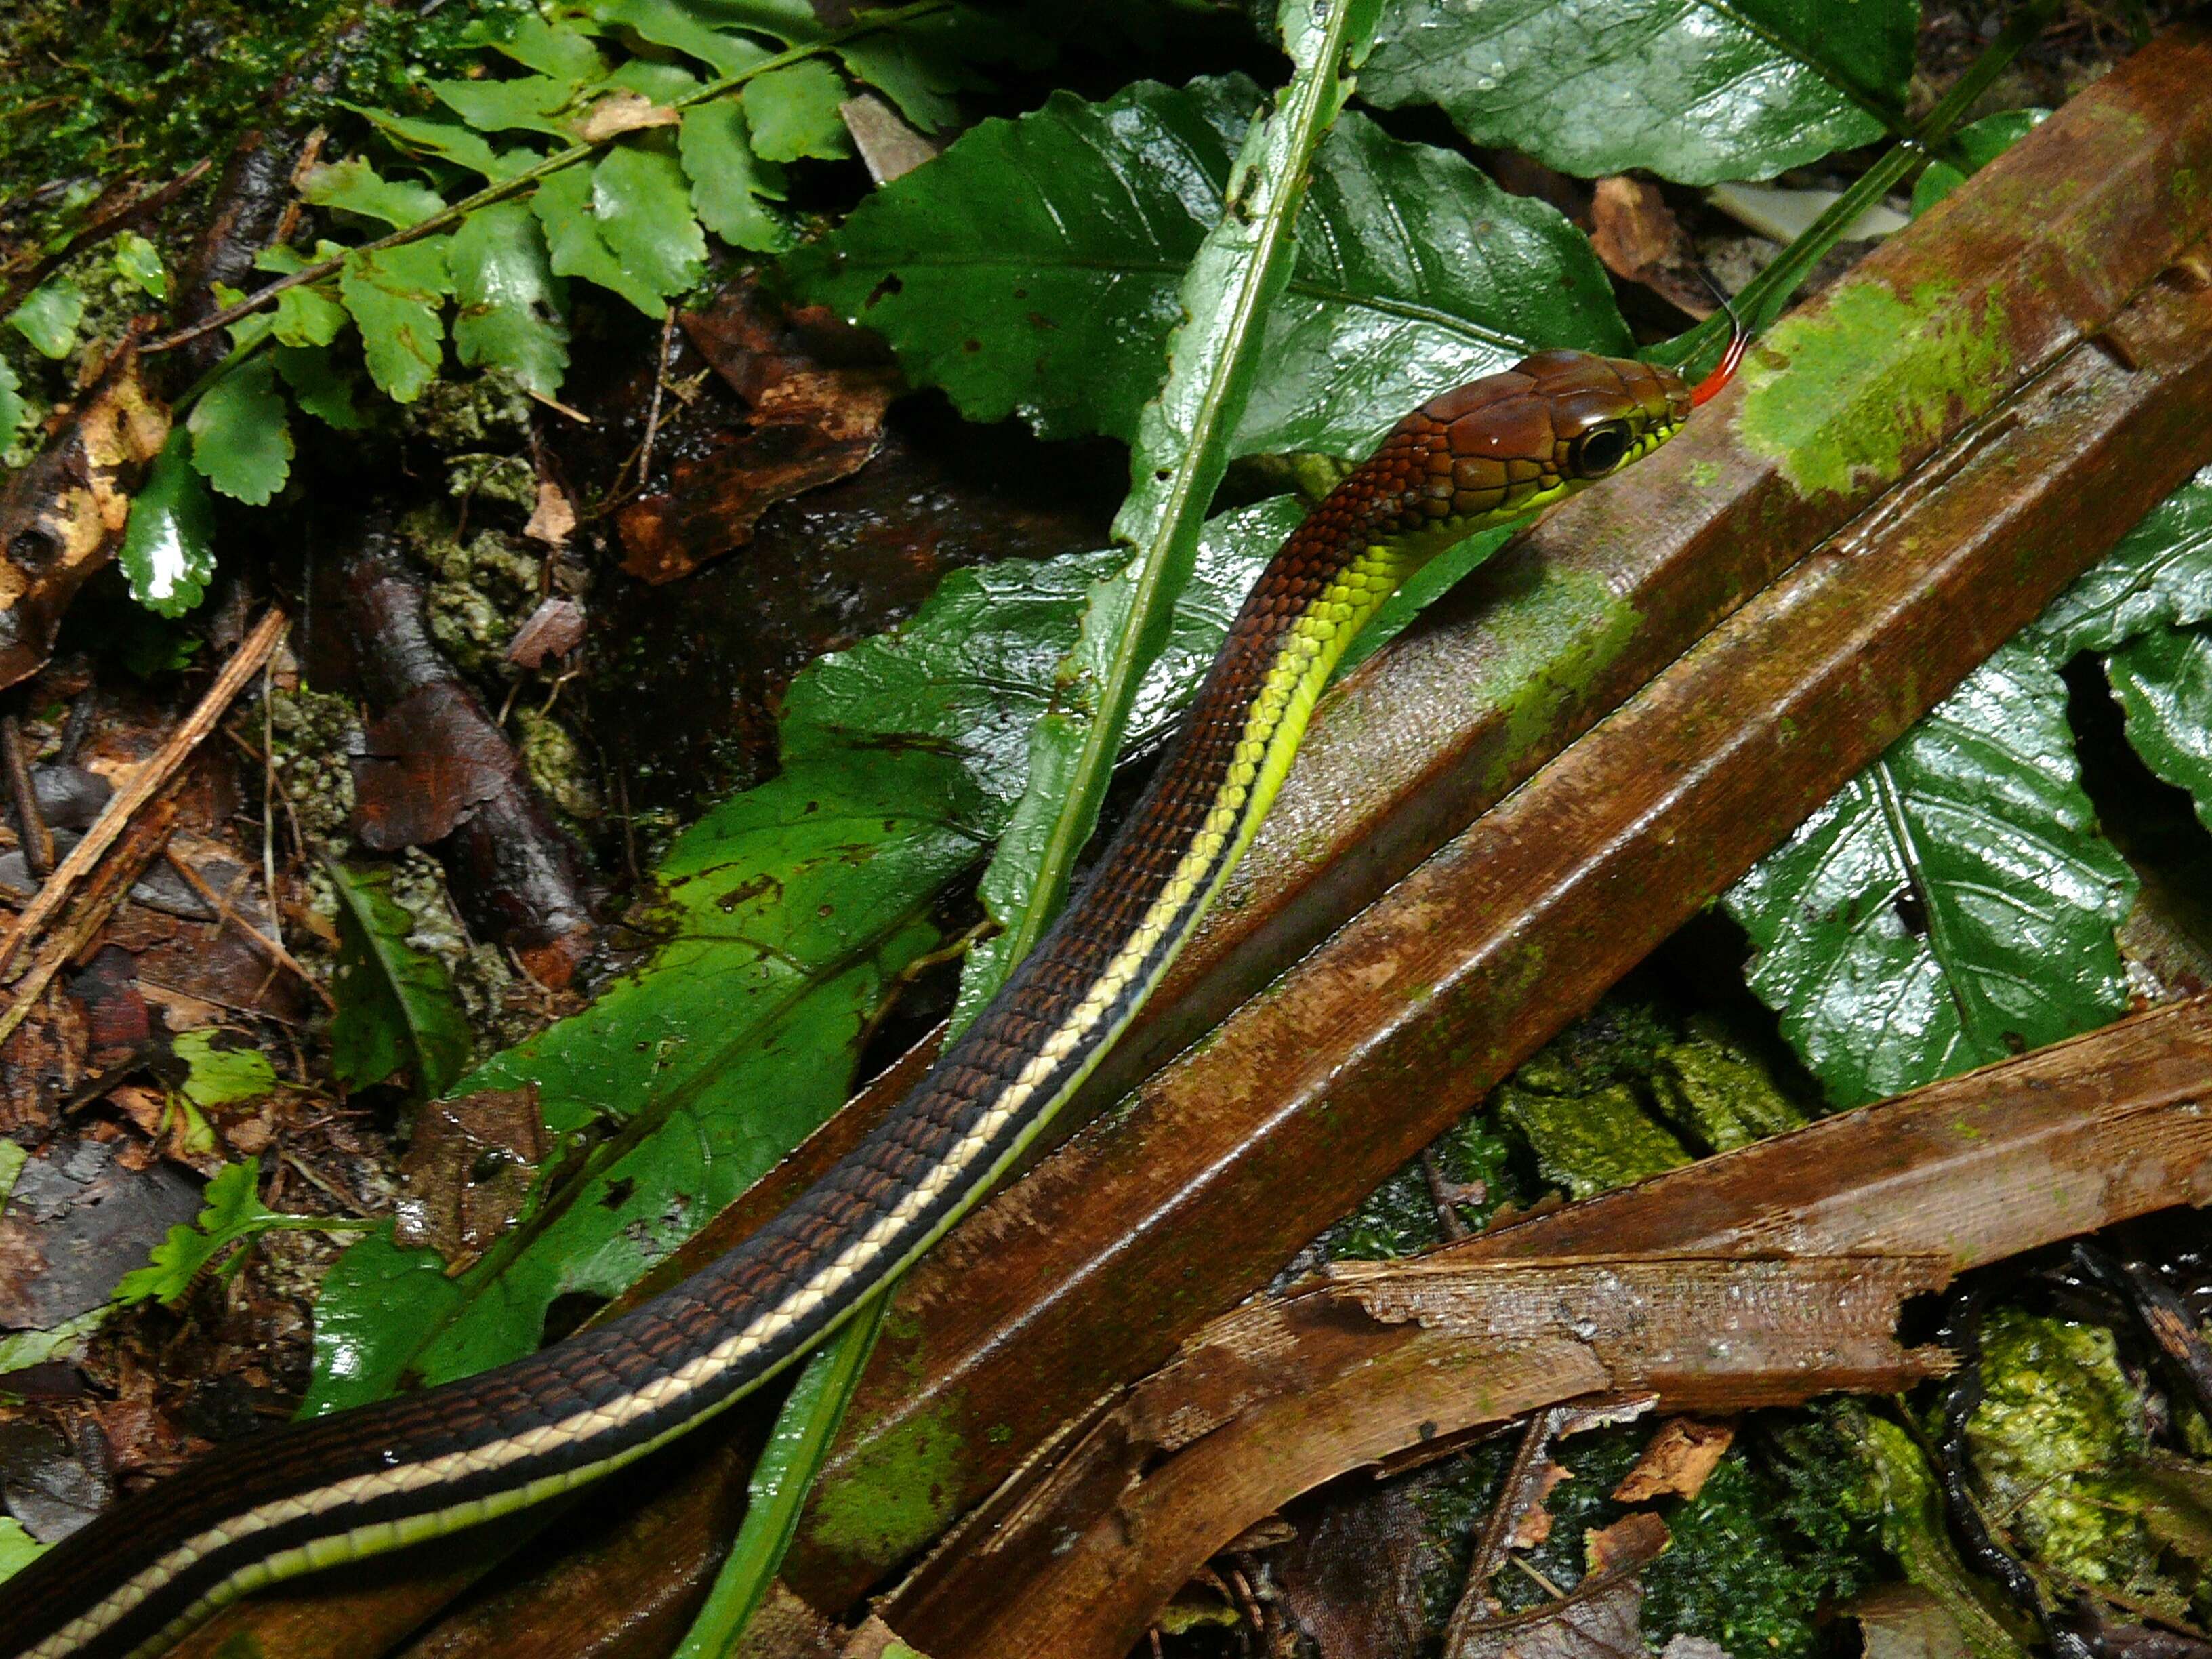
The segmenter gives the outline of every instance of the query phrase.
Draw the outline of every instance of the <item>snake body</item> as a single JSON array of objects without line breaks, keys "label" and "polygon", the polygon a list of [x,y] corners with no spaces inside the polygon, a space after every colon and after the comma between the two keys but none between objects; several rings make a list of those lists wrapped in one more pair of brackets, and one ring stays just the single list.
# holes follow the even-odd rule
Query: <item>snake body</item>
[{"label": "snake body", "polygon": [[1668,370],[1575,352],[1547,351],[1431,401],[1401,422],[1285,542],[1243,607],[1187,718],[1179,742],[1083,891],[965,1034],[884,1123],[787,1210],[707,1270],[623,1317],[480,1376],[272,1433],[215,1455],[97,1519],[0,1587],[0,1652],[15,1659],[137,1659],[161,1650],[221,1604],[270,1583],[480,1522],[594,1480],[669,1441],[745,1395],[817,1343],[872,1291],[915,1261],[1029,1144],[1101,1059],[1188,939],[1275,797],[1324,682],[1353,635],[1414,568],[1470,532],[1521,516],[1616,472],[1674,434],[1698,396]]}]

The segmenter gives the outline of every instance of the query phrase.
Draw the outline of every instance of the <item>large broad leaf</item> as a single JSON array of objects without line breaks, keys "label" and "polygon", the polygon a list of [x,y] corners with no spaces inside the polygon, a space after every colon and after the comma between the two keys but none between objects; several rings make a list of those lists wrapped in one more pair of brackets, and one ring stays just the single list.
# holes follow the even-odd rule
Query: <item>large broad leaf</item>
[{"label": "large broad leaf", "polygon": [[[431,1250],[400,1250],[382,1233],[354,1247],[327,1278],[317,1315],[317,1377],[307,1409],[325,1411],[388,1394],[406,1380],[441,1381],[516,1357],[538,1345],[548,1307],[562,1294],[615,1295],[740,1192],[844,1101],[856,1045],[901,969],[939,940],[934,907],[944,889],[981,860],[1024,782],[1029,726],[1049,704],[1087,592],[1126,556],[1112,550],[955,574],[906,629],[813,665],[793,683],[781,734],[784,774],[720,805],[679,840],[659,871],[669,939],[645,969],[613,983],[589,1009],[473,1071],[455,1091],[533,1086],[560,1149],[515,1232],[458,1279]],[[1241,594],[1273,550],[1272,534],[1233,516],[1215,526],[1169,661],[1146,704],[1158,726],[1193,688],[1193,665],[1210,659]]]},{"label": "large broad leaf", "polygon": [[1856,1105],[2093,1028],[2125,1011],[2126,997],[2112,927],[2133,896],[2133,874],[2094,829],[2091,805],[2081,787],[2057,673],[2026,643],[2007,646],[1842,791],[1726,896],[1759,951],[1749,980],[1838,1105]]},{"label": "large broad leaf", "polygon": [[2212,467],[2206,467],[2162,501],[2046,610],[2033,633],[2054,663],[2061,664],[2081,650],[2110,650],[2142,631],[2162,625],[2185,626],[2212,617]]},{"label": "large broad leaf", "polygon": [[2107,661],[2108,678],[2124,712],[2126,733],[2131,745],[2160,778],[2190,793],[2201,821],[2212,827],[2212,638],[2204,629],[2160,626],[2152,627],[2112,653]]},{"label": "large broad leaf", "polygon": [[[982,124],[937,159],[878,191],[833,235],[791,256],[786,268],[802,292],[887,335],[912,379],[944,386],[971,418],[1020,416],[1048,437],[1097,431],[1133,438],[1139,410],[1158,389],[1166,336],[1182,315],[1181,276],[1219,211],[1231,159],[1261,95],[1249,80],[1227,76],[1176,89],[1141,82],[1100,105],[1059,94],[1035,115]],[[1318,153],[1289,289],[1269,313],[1263,375],[1235,437],[1235,453],[1310,448],[1350,455],[1425,397],[1551,344],[1625,352],[1630,342],[1588,243],[1548,205],[1504,193],[1461,157],[1391,139],[1365,118],[1346,114]]]},{"label": "large broad leaf", "polygon": [[1437,103],[1474,143],[1511,147],[1567,173],[1588,178],[1642,167],[1686,184],[1764,177],[1881,137],[1891,125],[1882,112],[1900,112],[1913,66],[1918,6],[1908,0],[1401,0],[1360,80],[1363,96],[1384,107]]}]

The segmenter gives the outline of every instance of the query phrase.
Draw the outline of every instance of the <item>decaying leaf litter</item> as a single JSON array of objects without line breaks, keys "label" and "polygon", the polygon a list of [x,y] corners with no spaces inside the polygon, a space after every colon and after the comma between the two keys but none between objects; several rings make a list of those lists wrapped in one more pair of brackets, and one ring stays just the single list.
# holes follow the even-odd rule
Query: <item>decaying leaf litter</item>
[{"label": "decaying leaf litter", "polygon": [[[29,199],[37,274],[9,317],[10,558],[33,666],[14,696],[40,828],[82,834],[66,799],[159,752],[274,600],[293,619],[64,915],[55,989],[9,1037],[10,1226],[65,1224],[70,1182],[120,1170],[213,1175],[201,1239],[154,1246],[178,1283],[83,1287],[70,1311],[23,1318],[18,1522],[52,1526],[34,1492],[74,1483],[94,1496],[297,1397],[303,1297],[331,1250],[262,1218],[421,1213],[344,1256],[317,1310],[320,1399],[459,1374],[588,1316],[841,1102],[856,1049],[895,1053],[950,988],[926,965],[975,920],[957,890],[1023,802],[1033,713],[1064,696],[1059,664],[1091,585],[1119,562],[1102,546],[1119,461],[1014,432],[975,438],[927,402],[884,416],[881,350],[836,337],[844,307],[888,334],[908,380],[1049,434],[1133,431],[1164,298],[1205,228],[1236,137],[1225,104],[1270,68],[1216,33],[1161,49],[1155,87],[1047,100],[1056,70],[981,58],[973,31],[842,49],[763,71],[736,97],[678,107],[805,36],[698,26],[636,6],[424,51],[500,65],[465,86],[390,97],[371,52],[297,83],[355,106],[257,141],[191,197],[41,270],[153,180],[65,181]],[[2181,495],[1730,898],[1779,1031],[1735,979],[1741,937],[1697,922],[1339,1237],[1356,1255],[1432,1236],[1438,1194],[1461,1228],[1501,1206],[1602,1188],[2090,1026],[2191,985],[2198,501]],[[2188,1389],[2147,1365],[2143,1322],[2064,1263],[1979,1314],[1981,1404],[1944,1437],[1926,1415],[1763,1416],[1672,1516],[1674,1547],[1638,1574],[1643,1639],[1776,1648],[1838,1640],[1835,1612],[1901,1570],[1922,1599],[1875,1599],[1880,1625],[1978,1650],[2022,1640],[1984,1545],[2035,1563],[2039,1595],[2108,1642],[2186,1639],[2200,1572],[2185,1462],[2203,1450]],[[1479,68],[1441,92],[1385,38],[1365,88],[1377,109],[1436,100],[1474,144],[1514,143],[1564,167],[1412,143],[1349,112],[1324,155],[1299,269],[1270,329],[1279,365],[1244,429],[1255,453],[1356,449],[1429,387],[1510,358],[1522,344],[1623,347],[1680,327],[1682,295],[1609,279],[1577,234],[1534,207],[1678,214],[1725,270],[1710,208],[1580,184],[1638,133],[1499,130]],[[1016,246],[1037,285],[942,287],[933,306],[929,238],[987,201],[1010,133],[1048,167],[1095,107],[1141,114],[1188,139],[1180,220]],[[93,481],[81,497],[40,485],[40,424],[133,308],[173,299],[168,335],[232,303],[228,290],[339,259],[288,292],[258,339],[210,330],[172,349],[215,368],[244,352],[168,427],[160,380],[81,399]],[[1140,715],[1141,752],[1314,470],[1255,460],[1201,556],[1201,581]],[[1334,1626],[1265,1539],[1217,1563],[1177,1603],[1178,1644],[1279,1641]],[[1018,114],[821,237],[864,186],[835,114],[850,76],[945,140],[987,110]],[[1733,158],[1647,149],[1629,158],[1677,181],[1816,165],[1881,127],[1850,97]],[[1023,306],[1121,248],[1132,273],[1066,366],[1023,356]],[[1413,256],[1479,232],[1470,200],[1527,228],[1502,294]],[[1511,1553],[1533,1608],[1586,1565],[1584,1509],[1555,1496],[1549,1529]],[[2050,34],[2014,103],[2053,106],[2118,30],[2085,15]],[[1449,1576],[1480,1498],[1392,1545],[1400,1592]],[[1978,902],[2024,844],[2079,877],[2040,892],[2025,932]],[[757,690],[939,586],[945,570],[1011,552],[1046,560],[945,579],[922,613],[900,637]],[[1856,1044],[1838,984],[1912,988],[1908,1041]],[[584,143],[592,153],[381,253],[344,253]],[[730,252],[804,240],[786,317],[750,291]],[[2086,796],[2072,772],[2107,674],[2125,720]],[[1925,73],[1962,68],[1981,20],[1931,17]],[[395,1127],[470,1166],[396,1184]],[[635,1033],[694,997],[714,1051]],[[2173,1273],[2189,1295],[2196,1248],[2172,1235],[2118,1247]],[[1581,318],[1512,296],[1551,259]],[[1910,24],[1859,44],[1901,89]],[[377,34],[374,15],[330,25],[339,60]],[[511,648],[527,623],[556,617],[554,649]],[[410,1096],[453,1083],[435,1135]],[[632,577],[690,571],[657,610]],[[1946,841],[1944,824],[1978,816],[2012,832]],[[386,487],[364,486],[360,445],[392,459]],[[1485,1450],[1437,1467],[1485,1491]],[[1978,1542],[1939,1494],[1990,1508]],[[804,808],[833,804],[826,835],[804,834]]]}]

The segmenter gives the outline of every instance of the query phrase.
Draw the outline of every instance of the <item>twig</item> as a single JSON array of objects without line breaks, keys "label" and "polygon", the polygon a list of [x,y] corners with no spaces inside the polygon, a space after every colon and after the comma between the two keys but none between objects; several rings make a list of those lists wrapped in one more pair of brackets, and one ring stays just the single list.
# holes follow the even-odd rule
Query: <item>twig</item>
[{"label": "twig", "polygon": [[[507,179],[492,184],[447,209],[337,256],[307,265],[204,319],[148,343],[141,354],[150,356],[171,350],[238,321],[294,288],[325,278],[339,270],[347,258],[366,256],[411,243],[458,223],[481,209],[523,192],[544,179],[591,157],[611,141],[611,137],[558,151]],[[850,40],[943,9],[951,0],[917,0],[915,3],[866,17],[806,45],[790,48],[672,102],[672,108],[684,110],[716,100],[762,75],[831,50]]]},{"label": "twig", "polygon": [[677,313],[673,305],[665,309],[648,414],[638,463],[638,489],[641,491],[647,488],[652,459],[662,409],[672,343]]},{"label": "twig", "polygon": [[26,868],[30,876],[43,880],[52,872],[55,846],[52,833],[40,811],[18,717],[12,712],[0,715],[0,770],[3,772],[20,835]]},{"label": "twig", "polygon": [[[196,892],[258,950],[280,967],[295,974],[326,1006],[335,1012],[335,1002],[330,993],[280,943],[254,928],[185,860],[172,849],[165,849],[168,862]],[[273,909],[275,902],[272,891],[270,902]]]},{"label": "twig", "polygon": [[[118,854],[102,866],[76,914],[53,935],[15,985],[13,997],[0,1015],[0,1044],[13,1035],[61,970],[92,939],[157,854],[165,848],[177,815],[176,789],[172,786],[131,828]],[[60,878],[57,875],[40,893],[54,889]]]},{"label": "twig", "polygon": [[271,936],[281,948],[283,944],[280,895],[276,885],[273,841],[274,802],[276,786],[274,759],[273,705],[273,658],[263,666],[262,693],[264,723],[263,764],[264,775],[263,828],[264,833],[263,863],[264,890],[269,901]]},{"label": "twig", "polygon": [[4,973],[21,949],[59,914],[73,888],[90,872],[139,810],[153,799],[216,726],[224,711],[273,652],[289,628],[289,618],[273,608],[258,622],[198,705],[156,753],[136,768],[90,830],[0,938],[0,973]]}]

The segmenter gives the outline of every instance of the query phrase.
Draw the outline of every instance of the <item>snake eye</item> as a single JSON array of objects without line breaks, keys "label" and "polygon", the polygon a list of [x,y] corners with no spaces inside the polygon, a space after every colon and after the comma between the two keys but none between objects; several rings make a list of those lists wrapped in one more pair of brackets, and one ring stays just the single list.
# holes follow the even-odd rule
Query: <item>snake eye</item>
[{"label": "snake eye", "polygon": [[1623,462],[1631,444],[1627,428],[1619,422],[1599,426],[1572,442],[1568,458],[1576,474],[1584,477],[1597,477],[1610,472]]}]

